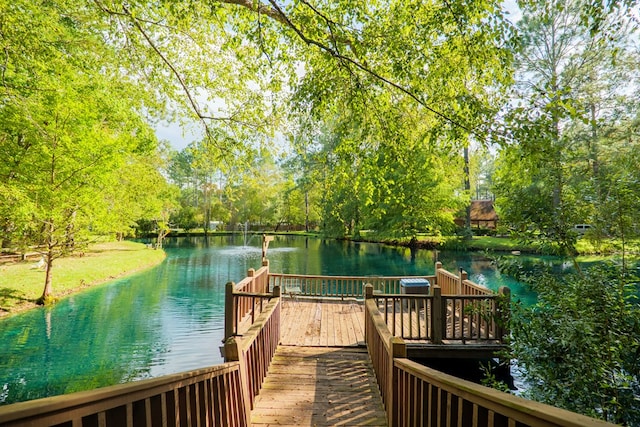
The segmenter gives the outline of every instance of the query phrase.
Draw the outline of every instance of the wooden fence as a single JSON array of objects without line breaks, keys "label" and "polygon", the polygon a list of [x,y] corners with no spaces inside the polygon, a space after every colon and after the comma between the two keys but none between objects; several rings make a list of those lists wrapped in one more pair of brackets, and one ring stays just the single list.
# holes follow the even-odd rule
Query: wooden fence
[{"label": "wooden fence", "polygon": [[259,393],[263,381],[267,374],[268,369],[280,339],[280,330],[281,306],[280,291],[277,286],[273,291],[274,298],[266,304],[265,309],[251,326],[242,336],[228,338],[225,343],[225,361],[239,361],[241,365],[241,375],[245,386],[248,405],[252,410],[255,398]]},{"label": "wooden fence", "polygon": [[606,422],[547,405],[531,401],[486,387],[425,367],[406,358],[406,344],[401,338],[393,336],[384,319],[373,294],[373,287],[366,289],[365,312],[365,339],[385,408],[390,426],[539,426],[583,427],[612,426]]},{"label": "wooden fence", "polygon": [[433,286],[430,295],[400,295],[382,294],[372,295],[384,321],[392,335],[411,340],[421,340],[440,345],[444,340],[475,343],[491,341],[501,343],[507,334],[510,291],[505,287],[501,288],[499,294],[483,295],[443,295],[439,286]]},{"label": "wooden fence", "polygon": [[[311,297],[363,298],[365,284],[372,284],[375,294],[402,294],[401,279],[418,278],[428,280],[432,289],[437,284],[441,289],[442,295],[494,295],[493,291],[485,287],[468,280],[468,274],[461,269],[457,275],[442,268],[442,264],[438,261],[435,266],[435,275],[415,276],[339,276],[305,275],[273,273],[268,273],[269,288],[276,286],[280,287],[283,295]],[[258,292],[267,292],[266,288]]]},{"label": "wooden fence", "polygon": [[243,427],[249,425],[249,409],[245,402],[239,362],[232,362],[210,368],[80,392],[41,399],[0,407],[0,423],[3,427],[24,426],[68,426],[135,427],[167,426],[172,427],[197,425]]},{"label": "wooden fence", "polygon": [[467,272],[461,269],[459,271],[459,276],[442,268],[442,264],[438,261],[435,266],[436,276],[435,284],[439,285],[443,295],[490,295],[494,294],[491,290],[485,287],[468,280],[468,276]]},{"label": "wooden fence", "polygon": [[[373,285],[374,293],[391,294],[401,294],[400,281],[411,276],[339,276],[304,275],[269,273],[269,281],[270,287],[279,286],[283,295],[294,296],[352,298],[362,299],[364,295],[364,285],[369,284]],[[435,284],[436,276],[412,276],[416,278],[426,279]]]},{"label": "wooden fence", "polygon": [[230,337],[238,334],[242,323],[247,328],[254,323],[257,316],[262,312],[267,301],[274,296],[269,291],[269,271],[268,262],[265,262],[263,266],[257,271],[253,269],[249,269],[245,278],[237,284],[230,282],[225,286],[225,335],[224,340]]}]

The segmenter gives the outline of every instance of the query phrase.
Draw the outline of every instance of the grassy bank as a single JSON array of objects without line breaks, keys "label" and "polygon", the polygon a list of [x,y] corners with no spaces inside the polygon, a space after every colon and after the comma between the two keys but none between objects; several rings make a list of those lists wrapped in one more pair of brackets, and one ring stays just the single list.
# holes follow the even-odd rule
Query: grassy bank
[{"label": "grassy bank", "polygon": [[[53,289],[54,297],[59,297],[152,267],[162,262],[165,257],[164,251],[150,249],[141,243],[124,241],[100,243],[89,246],[82,256],[72,256],[59,259],[54,262],[53,277]],[[0,317],[9,314],[13,314],[36,306],[35,301],[42,293],[44,287],[45,271],[36,268],[36,261],[0,265]]]}]

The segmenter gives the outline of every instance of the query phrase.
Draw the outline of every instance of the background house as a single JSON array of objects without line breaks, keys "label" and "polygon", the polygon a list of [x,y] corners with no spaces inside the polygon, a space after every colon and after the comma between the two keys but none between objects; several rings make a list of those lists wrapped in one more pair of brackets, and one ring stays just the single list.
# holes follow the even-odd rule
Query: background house
[{"label": "background house", "polygon": [[[470,214],[470,223],[472,228],[481,228],[496,229],[499,218],[494,208],[494,200],[475,200],[471,201]],[[464,216],[455,219],[456,225],[463,227],[465,224],[465,219]]]}]

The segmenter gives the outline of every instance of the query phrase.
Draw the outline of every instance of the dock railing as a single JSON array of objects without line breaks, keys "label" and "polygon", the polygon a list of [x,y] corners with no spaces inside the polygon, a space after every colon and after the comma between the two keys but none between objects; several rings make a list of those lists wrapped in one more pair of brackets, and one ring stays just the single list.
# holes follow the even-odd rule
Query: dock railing
[{"label": "dock railing", "polygon": [[[363,298],[365,284],[372,284],[375,294],[393,294],[398,295],[402,294],[401,279],[416,278],[427,279],[432,287],[436,285],[440,287],[442,295],[495,295],[492,290],[468,280],[468,274],[461,269],[457,275],[442,268],[442,263],[436,262],[434,275],[414,276],[342,276],[308,275],[273,273],[268,272],[268,287],[259,291],[266,292],[275,286],[279,286],[283,295],[292,295],[305,297],[340,298],[354,298],[359,299]],[[263,268],[255,273],[257,277],[263,273]],[[238,283],[236,290],[240,289]]]},{"label": "dock railing", "polygon": [[508,322],[510,314],[510,289],[502,286],[497,294],[473,295],[444,295],[439,285],[431,286],[430,295],[402,294],[372,294],[382,318],[393,336],[398,336],[407,340],[425,341],[432,344],[441,344],[445,341],[465,344],[470,343],[478,344],[483,343],[503,344],[508,334]]},{"label": "dock railing", "polygon": [[283,295],[292,295],[306,297],[337,298],[351,298],[362,299],[364,295],[364,286],[369,283],[373,286],[375,293],[390,294],[401,294],[400,280],[410,277],[426,279],[435,284],[436,276],[334,276],[269,273],[269,287],[279,286]]},{"label": "dock railing", "polygon": [[[189,425],[245,427],[250,425],[250,413],[273,358],[280,339],[281,292],[279,286],[275,286],[261,312],[255,315],[251,326],[240,335],[228,337],[224,345],[226,363],[208,368],[70,394],[24,402],[0,407],[0,426],[152,426],[159,425],[173,427]],[[387,415],[389,425],[414,425],[543,426],[580,427],[612,426],[605,422],[487,388],[429,368],[407,359],[407,347],[404,339],[393,335],[375,299],[386,297],[375,293],[374,286],[364,286],[365,303],[365,339]],[[253,286],[266,286],[264,279],[248,280],[237,293],[254,294],[266,293],[264,288],[249,288]],[[437,319],[436,296],[445,299],[439,287],[434,285],[431,303]],[[407,304],[419,297],[404,295]],[[509,316],[497,307],[496,316]],[[268,263],[259,276],[268,275]]]},{"label": "dock railing", "polygon": [[390,426],[412,426],[427,425],[442,426],[467,425],[492,427],[497,426],[542,426],[583,427],[611,426],[612,424],[551,406],[528,400],[464,380],[421,365],[406,358],[406,343],[400,338],[392,335],[375,300],[372,285],[365,288],[365,339]]},{"label": "dock railing", "polygon": [[435,282],[441,289],[442,295],[490,295],[494,293],[491,290],[485,287],[468,280],[468,273],[460,268],[458,276],[457,275],[443,268],[441,263],[437,262],[435,266],[436,278]]},{"label": "dock railing", "polygon": [[247,406],[253,410],[255,398],[259,393],[260,389],[268,370],[270,364],[280,340],[280,329],[281,307],[280,288],[276,287],[273,291],[273,298],[266,305],[264,310],[247,331],[240,336],[230,337],[225,341],[224,350],[225,362],[238,361],[240,365],[241,377],[246,390]]},{"label": "dock railing", "polygon": [[225,336],[223,341],[230,337],[238,334],[243,325],[245,329],[255,322],[256,317],[262,312],[266,303],[273,297],[273,293],[269,293],[269,268],[268,261],[264,261],[262,267],[256,271],[252,269],[247,270],[247,276],[243,280],[236,284],[232,282],[227,283],[225,287]]},{"label": "dock railing", "polygon": [[237,361],[208,368],[69,394],[18,403],[0,407],[0,423],[3,427],[26,426],[99,426],[107,427],[160,426],[176,427],[184,425],[201,425],[221,427],[244,427],[250,425],[249,408],[246,404],[245,393],[241,379],[241,364]]}]

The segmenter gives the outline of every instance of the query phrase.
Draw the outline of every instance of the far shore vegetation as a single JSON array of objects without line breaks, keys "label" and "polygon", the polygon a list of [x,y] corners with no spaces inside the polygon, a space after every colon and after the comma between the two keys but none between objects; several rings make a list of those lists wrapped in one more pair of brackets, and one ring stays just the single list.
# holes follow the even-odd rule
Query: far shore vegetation
[{"label": "far shore vegetation", "polygon": [[[90,245],[85,251],[59,259],[56,264],[56,276],[57,282],[54,299],[60,298],[78,291],[138,272],[157,265],[163,261],[166,255],[164,251],[151,249],[146,244],[129,241],[120,241],[118,242],[103,242]],[[0,265],[0,318],[27,310],[36,307],[36,301],[41,294],[44,271],[39,265],[39,260],[33,260]]]},{"label": "far shore vegetation", "polygon": [[[103,242],[92,244],[83,252],[61,258],[56,268],[59,284],[50,302],[54,302],[60,298],[106,282],[132,274],[159,264],[165,257],[164,251],[151,249],[149,245],[131,241]],[[483,251],[498,255],[503,252],[529,254],[551,254],[548,249],[534,243],[529,243],[510,237],[478,236],[465,240],[457,236],[419,236],[414,243],[407,239],[396,239],[363,232],[361,237],[355,240],[381,243],[402,246],[414,244],[421,249]],[[41,292],[42,277],[44,272],[37,259],[32,259],[25,261],[0,265],[0,317],[18,313],[37,306],[36,302]],[[619,243],[613,240],[595,245],[587,239],[580,239],[576,245],[581,256],[595,256],[600,259],[619,253]],[[200,236],[204,234],[202,229],[188,231],[174,231],[171,236]],[[300,235],[321,237],[321,234],[312,232],[287,232],[271,233],[267,231],[266,234],[277,234]],[[640,253],[640,242],[634,242],[627,247],[628,252]],[[209,235],[233,234],[230,232],[210,232]]]}]

